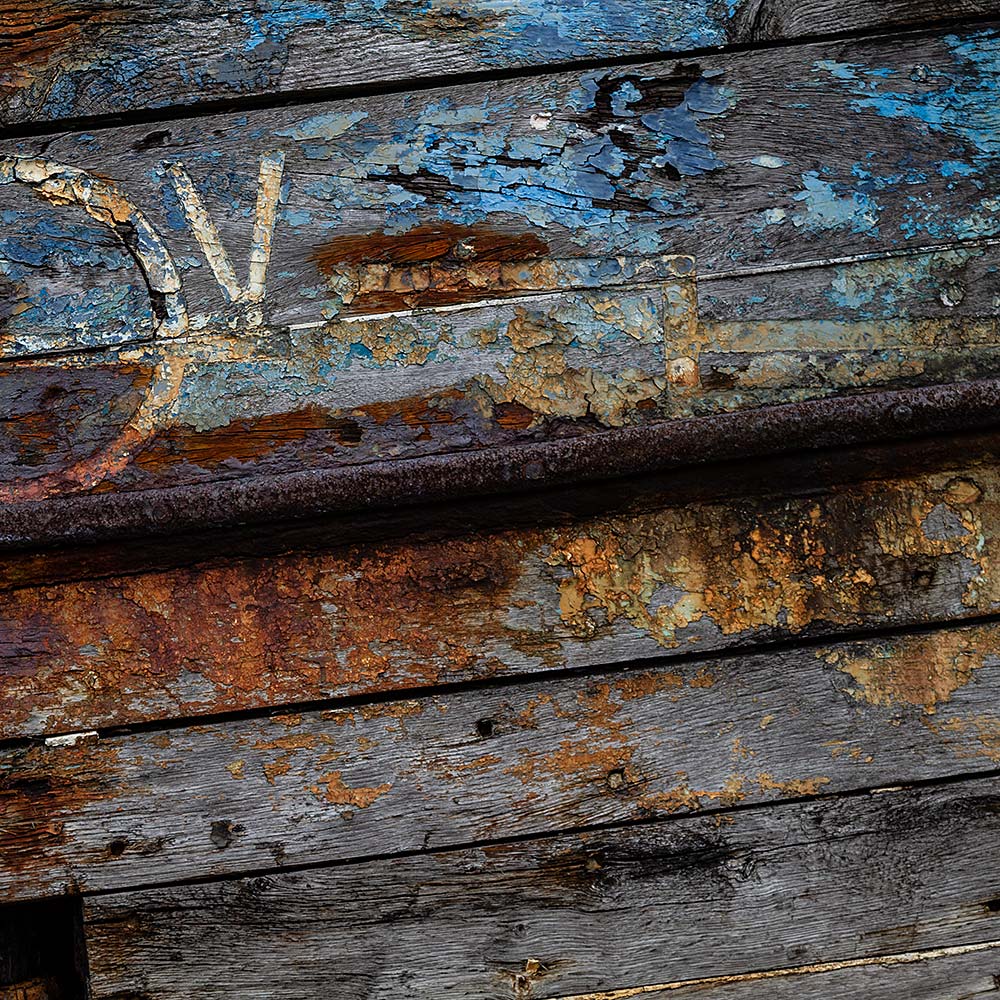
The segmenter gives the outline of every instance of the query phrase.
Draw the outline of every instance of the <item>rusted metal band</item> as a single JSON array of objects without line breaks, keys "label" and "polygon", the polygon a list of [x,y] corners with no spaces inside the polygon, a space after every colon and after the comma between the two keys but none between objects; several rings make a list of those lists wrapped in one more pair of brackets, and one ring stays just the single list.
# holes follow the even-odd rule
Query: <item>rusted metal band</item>
[{"label": "rusted metal band", "polygon": [[790,451],[892,441],[924,435],[975,430],[1000,425],[1000,378],[858,395],[627,428],[510,447],[328,469],[170,489],[56,498],[7,506],[0,513],[0,547],[10,549],[125,538],[445,501],[651,473],[685,465],[778,454]]}]

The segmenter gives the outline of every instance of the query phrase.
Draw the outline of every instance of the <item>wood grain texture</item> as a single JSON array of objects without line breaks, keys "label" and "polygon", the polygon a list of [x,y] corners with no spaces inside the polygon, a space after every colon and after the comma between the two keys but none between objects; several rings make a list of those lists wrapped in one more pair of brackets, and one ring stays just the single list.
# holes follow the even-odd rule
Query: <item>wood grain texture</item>
[{"label": "wood grain texture", "polygon": [[855,1000],[860,997],[870,1000],[975,1000],[982,997],[996,998],[999,960],[997,942],[983,942],[972,945],[831,963],[825,965],[772,970],[684,983],[656,984],[563,997],[557,1000],[748,1000]]},{"label": "wood grain texture", "polygon": [[997,940],[1000,871],[993,848],[998,832],[998,779],[990,778],[930,788],[740,810],[724,816],[695,818],[398,860],[92,898],[85,903],[94,998],[137,994],[155,1000],[190,997],[298,998],[317,995],[378,1000],[408,995],[453,995],[465,998],[542,998]]},{"label": "wood grain texture", "polygon": [[8,751],[0,759],[0,795],[5,817],[0,839],[0,896],[11,899],[64,892],[118,889],[307,863],[350,860],[748,804],[988,771],[1000,764],[1000,626],[993,625],[642,670],[637,669],[458,694],[244,720]]},{"label": "wood grain texture", "polygon": [[[0,398],[12,416],[0,429],[0,473],[4,500],[78,490],[137,490],[446,453],[872,388],[996,374],[995,249],[976,245],[887,260],[851,260],[995,237],[997,33],[983,28],[958,34],[795,47],[254,112],[12,142],[2,192],[9,223],[2,247],[11,299],[0,339],[18,360],[0,364]],[[611,289],[562,303],[484,305],[483,297],[510,293],[504,275],[521,268],[534,277],[568,258],[590,258],[614,270],[620,257],[655,260],[664,252],[692,255],[702,284],[696,325],[685,305]],[[847,259],[813,271],[721,278],[727,272]],[[117,459],[66,472],[122,436]],[[420,312],[457,298],[477,308],[455,313]],[[155,272],[148,294],[128,242]],[[23,355],[68,346],[86,352],[54,359]],[[53,162],[114,179],[92,183]],[[108,246],[108,212],[121,246]]]},{"label": "wood grain texture", "polygon": [[331,0],[275,0],[226,3],[131,0],[44,0],[32,6],[7,0],[0,7],[0,124],[9,125],[257,95],[275,95],[314,88],[351,86],[459,73],[537,66],[552,63],[796,38],[800,36],[904,26],[996,12],[989,0],[855,2],[845,9],[826,0],[795,4],[784,0],[743,0],[733,3],[705,0],[653,8],[636,0],[541,3],[535,0],[449,2],[402,0],[386,4],[336,3]]},{"label": "wood grain texture", "polygon": [[[986,438],[978,455],[952,448],[923,474],[876,477],[834,487],[808,477],[800,482],[774,479],[762,494],[672,503],[669,494],[649,497],[632,509],[566,519],[559,523],[350,545],[318,538],[272,555],[198,556],[189,565],[123,574],[111,567],[96,578],[33,584],[8,591],[0,611],[0,661],[3,665],[2,732],[7,736],[67,731],[401,689],[746,646],[768,640],[965,618],[995,612],[1000,604],[997,552],[1000,536],[995,438]],[[7,585],[17,588],[17,564]]]}]

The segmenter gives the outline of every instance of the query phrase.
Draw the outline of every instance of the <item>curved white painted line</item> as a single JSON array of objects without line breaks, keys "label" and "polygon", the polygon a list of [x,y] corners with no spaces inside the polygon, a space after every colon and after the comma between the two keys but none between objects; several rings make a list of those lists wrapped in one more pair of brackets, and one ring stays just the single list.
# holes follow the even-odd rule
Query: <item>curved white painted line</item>
[{"label": "curved white painted line", "polygon": [[[91,456],[57,472],[0,484],[0,502],[12,503],[42,499],[72,488],[91,488],[128,465],[136,451],[152,436],[178,397],[186,359],[171,352],[165,343],[188,332],[188,316],[182,293],[180,278],[166,245],[141,211],[110,181],[77,168],[31,157],[0,156],[0,184],[22,183],[54,205],[79,205],[95,220],[109,227],[123,240],[139,266],[151,292],[154,320],[153,343],[159,342],[160,358],[143,400],[115,440]],[[121,227],[130,234],[129,240],[122,236]]]}]

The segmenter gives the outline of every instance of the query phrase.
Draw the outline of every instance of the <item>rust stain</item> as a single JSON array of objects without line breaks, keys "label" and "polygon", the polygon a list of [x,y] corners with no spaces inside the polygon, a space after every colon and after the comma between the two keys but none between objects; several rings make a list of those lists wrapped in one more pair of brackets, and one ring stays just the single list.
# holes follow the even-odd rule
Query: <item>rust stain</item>
[{"label": "rust stain", "polygon": [[505,772],[518,778],[526,785],[538,783],[544,774],[562,779],[570,779],[581,782],[590,781],[603,781],[610,771],[626,770],[634,754],[634,748],[629,746],[595,745],[591,738],[585,738],[578,741],[562,740],[557,750],[544,754],[525,753],[520,763],[507,768]]},{"label": "rust stain", "polygon": [[470,302],[515,293],[532,284],[531,273],[541,268],[540,276],[550,277],[551,265],[543,260],[549,253],[548,245],[533,232],[507,232],[483,226],[466,227],[450,224],[423,226],[390,236],[380,232],[336,237],[314,250],[309,258],[323,275],[330,278],[351,314],[366,314],[425,306]]},{"label": "rust stain", "polygon": [[125,793],[127,762],[120,760],[119,748],[103,743],[81,741],[77,744],[55,748],[36,746],[7,755],[0,768],[0,854],[7,877],[31,876],[44,868],[55,885],[61,873],[65,873],[65,890],[70,890],[73,880],[75,847],[65,825],[66,819],[80,814],[93,805],[100,804],[112,814],[115,801]]},{"label": "rust stain", "polygon": [[[447,679],[486,677],[528,663],[536,671],[563,665],[592,642],[624,641],[648,655],[697,643],[717,648],[731,635],[743,640],[897,620],[905,594],[910,620],[920,620],[950,598],[950,614],[987,613],[1000,607],[1000,574],[997,570],[1000,472],[984,465],[971,472],[889,480],[834,489],[817,498],[781,497],[699,503],[575,521],[565,526],[483,532],[452,539],[331,548],[279,556],[221,559],[174,570],[8,590],[0,611],[0,732],[9,735],[52,728],[71,730],[157,717],[164,711],[187,716],[313,698],[431,686]],[[939,645],[894,664],[872,652],[851,666],[860,696],[934,708],[978,669],[984,652]],[[615,681],[617,704],[656,688],[697,689],[713,679],[708,671],[692,676],[630,672]],[[924,611],[918,601],[938,577],[948,582]]]},{"label": "rust stain", "polygon": [[734,774],[729,776],[720,789],[694,789],[690,786],[687,775],[682,772],[675,776],[680,780],[672,789],[645,792],[638,797],[637,804],[643,813],[650,815],[700,811],[705,808],[733,806],[747,798],[746,781],[744,775]]},{"label": "rust stain", "polygon": [[761,772],[756,775],[755,782],[762,793],[774,791],[785,797],[808,797],[820,794],[823,787],[831,782],[831,778],[823,776],[801,779],[776,780],[771,773]]},{"label": "rust stain", "polygon": [[918,706],[927,714],[934,714],[940,705],[950,701],[955,692],[970,682],[975,672],[988,663],[1000,663],[1000,650],[983,644],[983,635],[978,630],[974,632],[963,631],[939,632],[932,635],[908,637],[904,640],[891,640],[861,648],[849,647],[817,652],[818,657],[852,678],[855,684],[850,693],[856,698],[878,706]]},{"label": "rust stain", "polygon": [[[932,731],[943,733],[965,734],[972,732],[980,746],[975,752],[975,756],[983,757],[995,763],[1000,761],[1000,719],[994,716],[983,714],[973,716],[952,718],[936,728],[931,722]],[[960,753],[960,756],[972,756],[972,754]]]},{"label": "rust stain", "polygon": [[366,808],[379,798],[389,792],[392,787],[391,783],[386,783],[373,787],[359,787],[349,788],[344,783],[342,770],[323,775],[319,779],[319,783],[308,788],[315,796],[335,805],[348,805],[360,808]]},{"label": "rust stain", "polygon": [[3,0],[0,4],[0,29],[5,43],[0,48],[0,91],[5,97],[32,86],[49,72],[54,74],[65,59],[77,51],[84,36],[105,30],[116,21],[128,17],[128,12],[116,4],[66,3],[49,0],[28,6],[13,0]]},{"label": "rust stain", "polygon": [[290,756],[285,756],[271,762],[266,762],[262,763],[262,770],[265,776],[266,781],[271,785],[275,784],[278,777],[288,774],[291,768]]},{"label": "rust stain", "polygon": [[449,260],[462,266],[471,259],[491,261],[518,261],[547,256],[549,247],[534,232],[507,232],[483,226],[467,227],[451,224],[441,224],[436,226],[420,226],[399,234],[387,235],[381,232],[365,234],[351,234],[334,238],[315,250],[310,257],[324,274],[330,274],[338,264],[392,263],[401,264]]}]

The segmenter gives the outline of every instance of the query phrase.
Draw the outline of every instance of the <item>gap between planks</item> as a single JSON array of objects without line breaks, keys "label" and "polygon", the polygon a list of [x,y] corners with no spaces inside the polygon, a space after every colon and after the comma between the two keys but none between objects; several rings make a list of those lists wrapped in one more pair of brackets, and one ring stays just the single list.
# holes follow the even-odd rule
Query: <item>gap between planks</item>
[{"label": "gap between planks", "polygon": [[714,663],[749,656],[759,657],[789,651],[823,647],[833,642],[846,643],[949,632],[1000,623],[999,612],[964,618],[946,618],[885,627],[847,629],[699,651],[692,650],[639,660],[608,661],[547,671],[543,674],[514,673],[485,678],[320,699],[274,703],[248,709],[164,718],[84,730],[58,730],[36,735],[0,739],[0,754],[42,744],[54,748],[73,745],[83,739],[103,739],[136,734],[174,731],[190,727],[268,718],[293,713],[305,713],[416,701],[427,698],[489,690],[497,691],[509,688],[576,678],[584,682],[589,677],[611,673],[626,673],[633,669],[645,671],[696,663]]},{"label": "gap between planks", "polygon": [[391,80],[379,83],[303,88],[281,92],[174,105],[109,114],[83,116],[0,127],[0,142],[37,137],[58,138],[95,129],[113,129],[204,117],[214,115],[300,106],[316,103],[352,100],[391,94],[416,94],[441,88],[456,88],[476,84],[543,77],[566,73],[647,65],[693,58],[714,54],[729,54],[798,48],[820,43],[831,43],[880,38],[895,42],[945,31],[951,28],[997,24],[996,13],[977,16],[956,16],[902,29],[881,25],[838,32],[805,34],[796,37],[732,43],[728,45],[696,47],[677,51],[659,50],[600,59],[569,60],[538,65]]},{"label": "gap between planks", "polygon": [[797,976],[819,974],[872,966],[881,967],[912,964],[944,958],[954,957],[1000,949],[1000,941],[988,941],[972,944],[814,964],[723,976],[694,979],[590,993],[559,996],[552,1000],[629,1000],[646,995],[683,989],[721,986],[756,982]]},{"label": "gap between planks", "polygon": [[[713,819],[719,824],[729,816],[770,810],[823,800],[851,800],[1000,779],[1000,768],[983,771],[965,772],[909,781],[899,785],[858,787],[827,795],[820,792],[741,804],[704,808],[690,813],[679,813],[654,819],[629,819],[593,823],[495,838],[485,838],[346,858],[242,868],[235,872],[152,881],[139,881],[127,885],[78,891],[78,895],[84,899],[119,896],[134,892],[146,892],[206,885],[222,885],[242,880],[354,867],[417,858],[459,854],[466,851],[545,843],[580,835],[611,834],[629,830],[661,828],[669,824],[694,819]],[[591,994],[580,997],[559,997],[552,1000],[591,1000]],[[593,994],[599,1000],[605,997],[618,1000],[619,994]],[[690,983],[682,982],[671,987],[675,989]],[[652,987],[639,987],[649,993]]]}]

